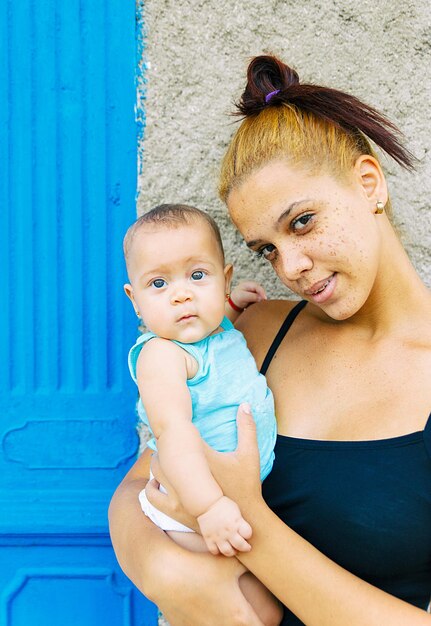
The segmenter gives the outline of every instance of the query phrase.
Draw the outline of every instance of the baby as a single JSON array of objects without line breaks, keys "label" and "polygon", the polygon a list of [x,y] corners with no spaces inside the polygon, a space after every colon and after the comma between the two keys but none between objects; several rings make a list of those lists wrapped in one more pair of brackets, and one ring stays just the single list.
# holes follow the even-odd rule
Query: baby
[{"label": "baby", "polygon": [[[265,297],[263,289],[255,283],[243,283],[229,296],[233,266],[225,265],[223,248],[218,227],[211,217],[198,209],[183,205],[162,205],[141,216],[127,231],[124,241],[124,251],[130,283],[123,287],[147,330],[129,352],[129,367],[140,393],[138,409],[141,418],[149,427],[154,437],[148,445],[158,451],[161,468],[187,511],[197,519],[201,535],[165,515],[150,504],[143,490],[140,495],[141,506],[148,517],[181,545],[193,551],[208,550],[213,554],[233,555],[238,551],[250,551],[251,527],[242,516],[237,504],[225,496],[212,475],[205,458],[202,439],[221,453],[233,451],[237,446],[236,415],[240,402],[249,402],[256,422],[262,480],[268,475],[273,465],[276,431],[273,398],[264,378],[258,371],[242,335],[225,315],[225,308],[232,322],[246,306]],[[256,578],[248,572],[241,589],[265,625],[278,624],[282,617],[277,601]]]}]

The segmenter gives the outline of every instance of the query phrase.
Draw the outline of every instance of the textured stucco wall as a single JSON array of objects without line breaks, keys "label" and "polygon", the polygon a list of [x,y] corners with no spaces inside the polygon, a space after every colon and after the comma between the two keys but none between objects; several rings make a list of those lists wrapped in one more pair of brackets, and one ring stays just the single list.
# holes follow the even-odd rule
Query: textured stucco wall
[{"label": "textured stucco wall", "polygon": [[265,52],[275,52],[296,68],[301,78],[349,91],[385,112],[405,133],[410,148],[421,161],[415,174],[406,173],[394,163],[385,161],[397,221],[412,259],[427,284],[431,286],[431,163],[429,152],[428,123],[430,95],[430,13],[428,0],[361,0],[335,0],[295,2],[291,0],[256,0],[252,3],[233,0],[146,0],[142,9],[146,28],[143,62],[145,73],[140,105],[146,110],[146,127],[141,148],[140,192],[137,211],[141,213],[161,202],[177,201],[190,203],[211,211],[221,225],[228,258],[236,266],[236,278],[258,276],[272,296],[286,293],[266,267],[251,256],[230,224],[224,207],[218,199],[216,191],[219,162],[233,129],[232,119],[227,116],[242,90],[248,57]]},{"label": "textured stucco wall", "polygon": [[220,160],[234,127],[228,114],[242,91],[248,57],[264,52],[275,52],[296,68],[301,78],[347,90],[384,111],[405,133],[410,148],[421,161],[415,174],[408,174],[392,162],[385,161],[396,217],[411,257],[425,281],[431,286],[431,213],[430,208],[431,186],[428,126],[430,91],[429,65],[431,45],[429,0],[330,1],[257,0],[251,3],[234,0],[145,0],[142,8],[146,31],[144,52],[145,82],[140,103],[146,110],[146,125],[141,151],[140,193],[137,212],[141,213],[161,202],[177,201],[189,203],[211,211],[221,225],[228,259],[235,264],[236,278],[257,275],[272,295],[285,293],[268,270],[247,251],[228,220],[225,208],[216,196],[217,174]]}]

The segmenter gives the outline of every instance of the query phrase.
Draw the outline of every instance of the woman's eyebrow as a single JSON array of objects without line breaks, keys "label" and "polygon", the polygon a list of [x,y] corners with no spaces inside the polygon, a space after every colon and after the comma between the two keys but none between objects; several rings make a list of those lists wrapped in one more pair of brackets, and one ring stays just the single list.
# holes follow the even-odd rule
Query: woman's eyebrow
[{"label": "woman's eyebrow", "polygon": [[290,203],[285,210],[281,213],[276,222],[276,225],[278,225],[287,218],[291,211],[295,209],[299,206],[304,203],[309,203],[311,199],[307,198],[305,198],[300,200]]},{"label": "woman's eyebrow", "polygon": [[262,243],[263,240],[259,239],[255,239],[257,240],[252,240],[247,242],[247,241],[245,242],[248,248],[253,248],[257,245],[261,243]]},{"label": "woman's eyebrow", "polygon": [[[299,206],[304,203],[311,203],[311,198],[305,198],[300,200],[290,203],[286,208],[279,216],[276,221],[276,227],[278,227],[289,215],[291,211],[295,209]],[[258,244],[262,243],[263,239],[257,239],[246,242],[247,247],[252,248]]]}]

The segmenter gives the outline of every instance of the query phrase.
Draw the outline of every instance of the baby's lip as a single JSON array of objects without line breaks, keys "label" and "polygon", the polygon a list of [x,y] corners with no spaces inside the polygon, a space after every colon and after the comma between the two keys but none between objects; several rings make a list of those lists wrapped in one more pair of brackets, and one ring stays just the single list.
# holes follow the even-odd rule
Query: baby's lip
[{"label": "baby's lip", "polygon": [[185,313],[187,314],[183,314],[177,321],[188,320],[186,319],[195,318],[198,316],[196,314],[192,313]]}]

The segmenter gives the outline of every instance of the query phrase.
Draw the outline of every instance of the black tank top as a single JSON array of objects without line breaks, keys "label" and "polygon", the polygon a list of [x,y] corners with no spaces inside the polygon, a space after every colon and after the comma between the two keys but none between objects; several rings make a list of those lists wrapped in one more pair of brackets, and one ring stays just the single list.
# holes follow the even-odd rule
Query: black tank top
[{"label": "black tank top", "polygon": [[[431,586],[431,414],[424,430],[389,439],[362,441],[326,441],[303,439],[278,435],[275,450],[275,461],[272,471],[263,484],[263,494],[268,505],[285,523],[340,566],[375,586],[422,609],[426,609],[430,600]],[[265,373],[277,349],[296,317],[307,303],[301,300],[289,314],[275,338],[261,369]],[[291,626],[304,624],[286,608],[282,626]]]}]

